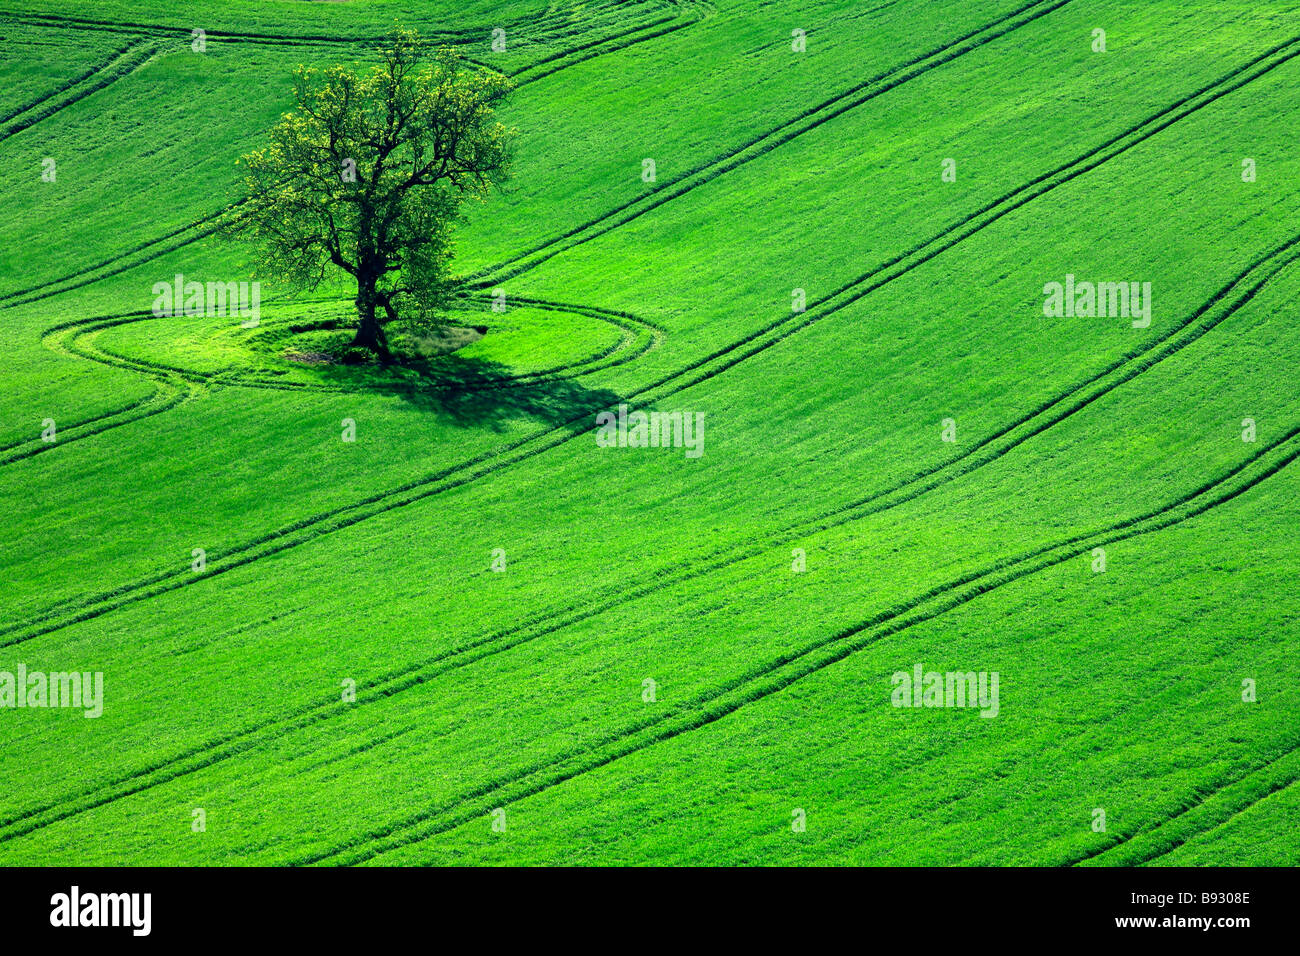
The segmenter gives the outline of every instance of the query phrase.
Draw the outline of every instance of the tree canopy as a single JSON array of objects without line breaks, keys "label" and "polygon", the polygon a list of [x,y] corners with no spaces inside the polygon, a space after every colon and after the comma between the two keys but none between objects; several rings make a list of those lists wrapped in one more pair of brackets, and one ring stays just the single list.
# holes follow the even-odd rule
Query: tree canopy
[{"label": "tree canopy", "polygon": [[483,198],[509,175],[512,132],[496,119],[495,108],[512,87],[508,77],[470,67],[453,48],[430,49],[413,31],[396,31],[383,50],[381,63],[365,71],[342,65],[321,68],[300,66],[294,73],[294,106],[270,132],[270,144],[245,156],[248,196],[229,226],[235,234],[257,243],[260,273],[302,289],[314,289],[339,269],[355,280],[358,327],[353,344],[387,355],[384,324],[400,318],[417,326],[434,324],[451,291],[452,230],[465,197]]}]

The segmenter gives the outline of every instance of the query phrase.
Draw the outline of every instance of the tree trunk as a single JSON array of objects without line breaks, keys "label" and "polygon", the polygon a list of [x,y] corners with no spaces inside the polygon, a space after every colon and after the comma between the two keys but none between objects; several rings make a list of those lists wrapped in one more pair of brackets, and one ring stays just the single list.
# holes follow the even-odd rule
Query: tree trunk
[{"label": "tree trunk", "polygon": [[365,348],[381,356],[388,355],[386,338],[376,316],[377,296],[374,282],[359,285],[356,301],[359,322],[357,330],[351,346]]}]

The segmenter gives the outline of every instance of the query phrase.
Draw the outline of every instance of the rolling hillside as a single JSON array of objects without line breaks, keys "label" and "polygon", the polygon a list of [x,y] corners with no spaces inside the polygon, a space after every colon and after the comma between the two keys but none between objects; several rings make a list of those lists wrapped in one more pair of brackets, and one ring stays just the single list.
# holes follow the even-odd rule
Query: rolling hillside
[{"label": "rolling hillside", "polygon": [[[711,0],[223,2],[0,1],[0,329],[0,672],[103,672],[103,713],[0,706],[0,864],[487,864],[1294,865],[1300,862],[1300,552],[1300,387],[1300,149],[1300,2],[1077,0]],[[296,64],[365,63],[394,22],[409,26],[516,80],[503,117],[519,131],[514,179],[459,229],[455,267],[467,282],[451,321],[488,332],[417,373],[303,361],[355,312],[343,285],[302,298],[264,282],[260,323],[152,314],[155,282],[250,279],[248,250],[212,235],[219,216],[241,197],[238,164],[287,108]],[[596,415],[620,407],[704,417],[701,450],[602,447]],[[924,671],[996,674],[997,707],[897,707],[895,675]],[[1143,284],[1149,314],[1045,315],[1048,285],[1068,282]]]}]

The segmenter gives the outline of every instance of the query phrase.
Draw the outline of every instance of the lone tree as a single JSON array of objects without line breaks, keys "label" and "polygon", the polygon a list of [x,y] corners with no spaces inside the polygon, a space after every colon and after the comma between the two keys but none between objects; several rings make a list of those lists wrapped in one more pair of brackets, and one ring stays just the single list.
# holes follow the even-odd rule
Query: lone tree
[{"label": "lone tree", "polygon": [[295,107],[270,131],[271,145],[246,155],[248,197],[228,224],[232,234],[255,241],[260,250],[260,272],[304,290],[316,289],[335,267],[355,280],[358,327],[352,344],[386,356],[389,348],[383,325],[400,317],[417,328],[436,324],[436,310],[446,305],[450,291],[451,230],[465,196],[483,197],[509,174],[511,133],[495,118],[494,108],[512,87],[502,75],[469,69],[452,48],[429,49],[414,32],[398,30],[382,52],[382,63],[364,72],[340,65],[324,69],[300,67],[294,73]]}]

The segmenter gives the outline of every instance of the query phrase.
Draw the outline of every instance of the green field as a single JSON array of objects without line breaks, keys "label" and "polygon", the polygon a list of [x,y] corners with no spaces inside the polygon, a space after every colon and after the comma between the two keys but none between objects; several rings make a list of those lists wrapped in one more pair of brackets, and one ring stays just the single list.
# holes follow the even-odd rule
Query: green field
[{"label": "green field", "polygon": [[[484,864],[1295,865],[1300,862],[1300,468],[1300,141],[1300,2],[1175,0],[458,0],[195,0],[0,0],[0,328],[0,705],[4,673],[102,672],[102,709],[0,706],[0,862],[6,865]],[[467,280],[449,322],[487,332],[401,369],[314,362],[355,313],[342,284],[301,296],[264,281],[260,322],[151,314],[155,282],[251,279],[250,250],[212,234],[219,215],[242,196],[240,158],[288,108],[294,66],[366,62],[398,22],[517,80],[502,115],[518,132],[513,179],[458,228],[455,270]],[[603,447],[596,415],[618,407],[704,417],[702,449]],[[896,707],[895,674],[922,670],[997,675],[997,707]],[[1077,282],[1149,284],[1150,317],[1045,315],[1046,286]]]}]

